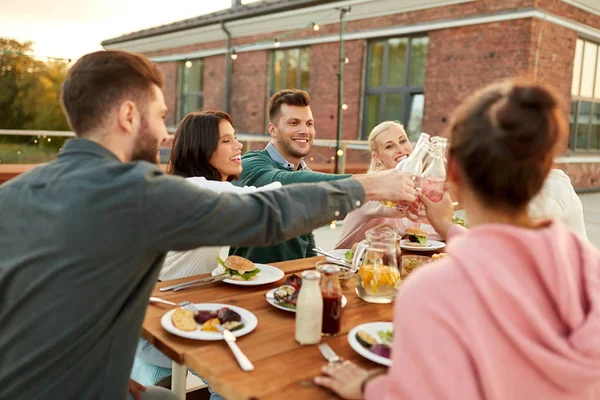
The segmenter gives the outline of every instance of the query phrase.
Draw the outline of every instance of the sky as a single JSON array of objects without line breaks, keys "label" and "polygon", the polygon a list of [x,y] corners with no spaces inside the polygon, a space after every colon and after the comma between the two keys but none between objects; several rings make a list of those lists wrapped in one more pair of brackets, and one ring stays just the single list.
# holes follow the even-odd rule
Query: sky
[{"label": "sky", "polygon": [[[49,0],[0,0],[0,36],[15,39],[21,42],[32,41],[35,55],[57,57],[75,60],[84,54],[101,49],[100,42],[104,40],[139,30],[201,15],[230,7],[232,0]],[[247,0],[242,3],[248,3],[257,0]]]}]

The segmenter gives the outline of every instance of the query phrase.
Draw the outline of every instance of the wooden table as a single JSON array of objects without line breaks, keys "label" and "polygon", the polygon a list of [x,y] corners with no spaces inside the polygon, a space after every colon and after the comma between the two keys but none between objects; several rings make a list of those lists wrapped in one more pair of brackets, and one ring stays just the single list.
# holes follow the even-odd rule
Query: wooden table
[{"label": "wooden table", "polygon": [[[176,302],[187,300],[197,303],[220,303],[240,306],[254,313],[258,318],[258,327],[252,332],[237,339],[237,343],[255,366],[255,371],[243,373],[225,341],[199,341],[182,338],[169,333],[162,328],[160,321],[161,316],[173,307],[161,304],[150,304],[143,325],[142,336],[174,361],[173,380],[173,390],[185,399],[185,366],[194,370],[210,385],[212,389],[228,400],[247,399],[328,399],[333,395],[314,385],[311,380],[320,373],[320,369],[326,362],[316,346],[301,346],[295,340],[295,314],[274,308],[266,301],[265,294],[268,290],[280,286],[284,280],[268,285],[244,287],[222,283],[176,292],[160,292],[157,288],[197,278],[191,277],[157,284],[152,295]],[[354,280],[347,283],[343,291],[348,300],[347,306],[343,309],[341,333],[334,337],[323,338],[322,342],[327,342],[337,354],[346,359],[354,361],[364,368],[370,369],[380,366],[365,359],[352,350],[347,341],[347,333],[354,327],[363,323],[379,321],[392,321],[392,304],[370,304],[358,298],[354,290]],[[300,272],[307,269],[314,269],[315,263],[325,257],[316,257],[273,264],[288,274]]]}]

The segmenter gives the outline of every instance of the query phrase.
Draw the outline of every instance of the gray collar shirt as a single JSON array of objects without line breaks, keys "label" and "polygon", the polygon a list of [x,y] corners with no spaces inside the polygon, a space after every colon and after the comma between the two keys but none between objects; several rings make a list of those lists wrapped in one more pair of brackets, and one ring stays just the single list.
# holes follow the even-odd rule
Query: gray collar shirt
[{"label": "gray collar shirt", "polygon": [[215,193],[195,187],[180,178],[166,175],[155,165],[145,162],[123,163],[112,153],[93,141],[77,138],[68,141],[56,160],[36,168],[0,186],[0,399],[125,399],[135,350],[149,297],[154,286],[166,252],[170,250],[187,250],[202,246],[241,245],[267,246],[302,234],[335,219],[337,209],[343,216],[364,201],[364,190],[357,181],[350,179],[307,185],[291,185],[278,190],[244,195]]},{"label": "gray collar shirt", "polygon": [[[284,168],[290,171],[294,171],[296,169],[296,165],[287,161],[275,147],[272,143],[269,142],[266,147],[266,151],[268,152],[271,159],[279,164]],[[302,158],[298,167],[298,170],[302,170],[308,168],[307,165]]]}]

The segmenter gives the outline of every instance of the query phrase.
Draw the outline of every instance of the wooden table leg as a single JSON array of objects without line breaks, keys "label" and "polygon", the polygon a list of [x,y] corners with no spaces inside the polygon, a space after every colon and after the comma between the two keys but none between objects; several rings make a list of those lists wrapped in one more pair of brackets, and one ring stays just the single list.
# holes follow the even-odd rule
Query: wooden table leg
[{"label": "wooden table leg", "polygon": [[179,400],[186,400],[186,386],[187,368],[185,365],[179,364],[174,361],[172,363],[172,390],[176,395]]}]

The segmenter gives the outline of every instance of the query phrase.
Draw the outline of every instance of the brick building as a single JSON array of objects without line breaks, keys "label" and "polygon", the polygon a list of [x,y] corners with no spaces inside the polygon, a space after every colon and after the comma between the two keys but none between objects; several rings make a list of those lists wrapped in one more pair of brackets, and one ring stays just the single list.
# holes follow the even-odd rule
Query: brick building
[{"label": "brick building", "polygon": [[101,44],[107,49],[123,49],[143,53],[158,63],[166,78],[164,93],[170,110],[168,124],[173,128],[186,112],[201,108],[226,109],[232,114],[237,130],[250,148],[263,148],[266,135],[266,107],[269,96],[282,87],[297,87],[307,90],[311,95],[318,139],[327,139],[311,152],[308,162],[313,169],[333,170],[334,138],[337,133],[340,8],[351,7],[351,12],[345,14],[344,45],[346,59],[343,83],[345,109],[343,113],[342,135],[348,149],[343,156],[347,171],[365,171],[369,158],[364,139],[377,122],[388,119],[402,120],[413,139],[422,131],[442,135],[452,110],[466,96],[482,86],[502,78],[522,76],[553,85],[560,94],[565,114],[571,118],[571,135],[568,147],[557,162],[570,176],[577,189],[600,188],[600,0],[266,0],[244,4],[239,0],[234,0],[230,9],[106,40]]}]

